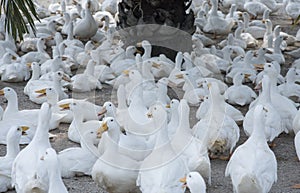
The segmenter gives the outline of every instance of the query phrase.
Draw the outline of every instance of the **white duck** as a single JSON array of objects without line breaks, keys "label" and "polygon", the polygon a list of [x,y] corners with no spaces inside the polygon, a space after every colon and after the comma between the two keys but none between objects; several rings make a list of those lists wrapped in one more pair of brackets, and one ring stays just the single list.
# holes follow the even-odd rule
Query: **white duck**
[{"label": "white duck", "polygon": [[170,121],[168,123],[168,135],[170,139],[172,139],[174,134],[175,134],[177,128],[179,123],[179,108],[178,110],[179,104],[179,100],[175,99],[172,99],[169,104],[165,105],[167,106],[165,107],[170,109]]},{"label": "white duck", "polygon": [[[38,170],[37,164],[39,159],[46,150],[46,149],[51,147],[48,137],[49,123],[50,118],[51,120],[51,112],[50,105],[46,103],[43,103],[39,115],[38,126],[35,134],[32,140],[28,146],[27,146],[19,153],[14,161],[12,171],[12,183],[15,188],[17,192],[25,192],[29,191],[30,192],[34,189],[42,191],[48,191],[48,181],[46,177],[47,173],[45,168],[39,168],[42,170]],[[28,160],[32,160],[29,164]]]},{"label": "white duck", "polygon": [[40,104],[46,101],[45,100],[44,98],[38,98],[38,93],[35,92],[37,91],[48,87],[52,87],[57,91],[60,100],[68,98],[68,96],[63,90],[61,81],[64,80],[68,82],[70,82],[70,80],[68,76],[64,73],[61,71],[57,71],[59,72],[52,72],[53,74],[53,81],[49,80],[35,80],[31,81],[29,85],[27,85],[28,93],[30,100],[36,103]]},{"label": "white duck", "polygon": [[[292,131],[292,123],[297,111],[295,104],[291,100],[286,97],[279,94],[277,88],[276,83],[277,85],[277,78],[279,74],[279,72],[276,68],[274,64],[273,65],[274,62],[267,64],[266,66],[265,64],[264,70],[269,77],[270,78],[271,86],[271,101],[274,105],[274,106],[278,111],[282,120],[283,128],[288,130],[289,132]],[[250,109],[253,105],[257,104],[255,103],[256,99],[253,103],[250,104]]]},{"label": "white duck", "polygon": [[208,32],[216,34],[228,34],[231,30],[234,25],[234,19],[231,18],[225,19],[224,18],[219,16],[218,13],[218,2],[217,0],[213,0],[211,1],[212,5],[211,12],[209,16],[208,17],[207,22],[203,29],[204,32]]},{"label": "white duck", "polygon": [[255,106],[259,105],[259,104],[264,106],[264,108],[268,111],[266,114],[264,128],[265,133],[264,135],[267,141],[273,142],[274,139],[280,134],[284,131],[284,128],[281,121],[280,115],[278,111],[275,107],[271,100],[271,89],[270,80],[268,76],[264,75],[262,82],[262,91],[257,100],[256,104],[250,107],[249,111],[246,113],[243,125],[246,135],[251,136],[251,135],[253,131],[254,122],[253,121],[255,116],[254,111],[255,113]]},{"label": "white duck", "polygon": [[39,40],[37,42],[37,51],[33,51],[26,54],[21,57],[21,61],[25,63],[30,63],[35,62],[42,63],[50,59],[51,59],[49,55],[45,50],[45,43],[46,39],[44,38],[39,38]]},{"label": "white duck", "polygon": [[286,10],[286,14],[292,18],[292,24],[294,24],[295,20],[299,15],[300,9],[300,2],[296,0],[287,0],[285,10]]},{"label": "white duck", "polygon": [[22,110],[20,111],[18,107],[18,101],[17,94],[14,89],[13,89],[9,87],[6,87],[1,90],[0,91],[0,95],[2,95],[7,99],[8,103],[6,108],[3,114],[3,120],[8,120],[21,119],[25,121],[31,122],[35,120],[37,120],[37,118],[39,110],[36,109],[32,110]]},{"label": "white duck", "polygon": [[32,68],[32,73],[31,77],[24,88],[24,94],[28,95],[30,91],[30,88],[31,82],[39,79],[41,74],[41,64],[39,64],[35,62],[34,61],[31,65],[30,63],[31,70]]},{"label": "white duck", "polygon": [[277,163],[276,158],[273,152],[269,148],[262,128],[264,128],[264,117],[266,116],[265,111],[266,111],[262,105],[255,106],[254,114],[253,127],[253,132],[246,142],[237,148],[233,154],[226,168],[225,176],[230,176],[232,181],[233,187],[233,192],[244,192],[253,193],[262,192],[266,193],[269,192],[273,184],[273,183],[277,181]]},{"label": "white duck", "polygon": [[181,181],[183,184],[183,188],[188,187],[191,193],[206,193],[206,185],[204,180],[202,176],[197,172],[189,172],[186,177],[180,179],[180,183]]},{"label": "white duck", "polygon": [[[209,84],[209,89],[211,97],[212,103],[210,104],[209,109],[205,117],[198,122],[193,128],[193,131],[196,137],[203,141],[207,143],[207,147],[210,151],[212,156],[212,154],[224,153],[227,149],[231,153],[236,144],[239,139],[240,134],[239,133],[239,129],[237,125],[234,121],[226,112],[226,104],[223,97],[220,93],[218,86],[216,83],[213,82]],[[221,159],[228,159],[228,157],[223,157],[222,155]],[[215,120],[213,122],[210,120]]]},{"label": "white duck", "polygon": [[1,80],[1,81],[8,82],[21,82],[26,81],[29,79],[30,75],[28,65],[20,61],[16,61],[12,63],[7,65],[1,66],[0,70]]},{"label": "white duck", "polygon": [[42,168],[46,168],[47,172],[47,176],[49,184],[49,188],[47,192],[50,193],[68,193],[67,189],[64,184],[61,177],[61,173],[59,167],[59,160],[55,150],[51,148],[47,148],[45,152],[40,158],[38,165]]},{"label": "white duck", "polygon": [[90,106],[89,105],[88,103],[78,103],[75,101],[71,102],[73,103],[69,103],[62,105],[60,105],[61,108],[69,110],[70,109],[73,113],[73,120],[68,130],[68,138],[72,141],[79,143],[81,139],[85,132],[92,131],[96,132],[99,128],[101,124],[101,122],[97,120],[93,120],[85,121],[84,123],[84,115],[82,114],[82,110]]},{"label": "white duck", "polygon": [[80,175],[91,175],[92,168],[95,163],[100,155],[99,154],[96,146],[94,145],[98,145],[99,141],[99,137],[97,136],[97,132],[93,131],[89,131],[85,133],[84,133],[82,139],[81,137],[80,143],[81,147],[72,147],[59,152],[58,157],[60,164],[60,169],[62,177],[67,178],[74,177],[75,175],[79,176]]},{"label": "white duck", "polygon": [[[167,114],[165,111],[163,106],[159,105],[154,105],[149,109],[148,116],[153,119],[159,131],[158,135],[156,139],[155,147],[151,154],[147,157],[146,157],[141,166],[136,184],[140,187],[140,189],[143,193],[158,192],[169,192],[184,193],[178,180],[179,179],[187,174],[188,170],[185,161],[180,156],[176,156],[176,154],[168,138],[167,127]],[[164,117],[164,121],[156,122],[158,117]]]},{"label": "white duck", "polygon": [[271,54],[265,54],[265,56],[268,62],[269,61],[276,61],[280,64],[284,64],[285,62],[285,57],[282,52],[280,48],[281,44],[283,40],[283,36],[279,35],[275,40],[274,42],[274,46],[273,53]]},{"label": "white duck", "polygon": [[103,130],[108,130],[102,134],[102,138],[100,142],[98,147],[103,154],[98,159],[94,165],[92,169],[92,177],[95,182],[104,189],[109,192],[119,193],[130,192],[138,192],[138,188],[136,186],[136,181],[140,164],[138,162],[123,154],[119,153],[119,146],[120,132],[116,125],[117,123],[115,119],[110,116],[103,121],[102,126]]},{"label": "white duck", "polygon": [[293,121],[293,130],[295,134],[299,134],[298,133],[300,130],[300,111],[298,110]]},{"label": "white duck", "polygon": [[25,133],[28,128],[24,127],[12,126],[7,134],[6,138],[7,138],[6,154],[4,157],[0,157],[0,192],[5,192],[10,189],[12,189],[11,182],[11,171],[14,159],[15,159],[17,155],[20,151],[19,143],[22,135],[23,135],[27,134]]},{"label": "white duck", "polygon": [[175,75],[180,74],[181,70],[181,68],[183,60],[183,56],[182,52],[178,52],[175,59],[175,65],[168,78],[169,78],[169,80],[173,82],[176,86],[180,86],[184,83],[184,79],[179,79],[175,77],[177,76]]},{"label": "white duck", "polygon": [[[211,104],[211,96],[208,95],[204,97],[200,100],[202,101],[196,113],[196,118],[199,120],[205,117],[208,111]],[[244,120],[244,117],[241,111],[238,110],[238,109],[231,105],[227,103],[225,103],[226,112],[234,121],[239,122]]]},{"label": "white duck", "polygon": [[278,90],[281,95],[288,97],[290,97],[294,96],[299,98],[300,96],[300,85],[297,84],[296,81],[299,81],[299,70],[298,70],[294,68],[290,68],[287,73],[285,79],[286,82],[278,86]]},{"label": "white duck", "polygon": [[82,74],[78,74],[74,76],[71,78],[72,82],[72,87],[71,89],[75,92],[89,92],[96,89],[102,89],[102,85],[98,79],[98,78],[94,76],[95,64],[96,63],[92,60],[90,60],[87,65],[86,69],[85,70]]},{"label": "white duck", "polygon": [[57,0],[52,0],[48,7],[48,11],[52,14],[56,14],[56,13],[61,11],[61,7],[60,3],[57,2]]},{"label": "white duck", "polygon": [[249,13],[256,18],[258,15],[262,15],[266,9],[269,9],[270,10],[266,5],[258,1],[254,0],[247,0],[245,4],[244,5],[244,9]]},{"label": "white duck", "polygon": [[243,106],[247,104],[250,104],[257,96],[256,94],[249,86],[243,85],[242,84],[244,78],[247,79],[249,75],[247,74],[241,73],[237,73],[234,77],[233,81],[233,85],[226,90],[224,94],[225,99],[231,104],[237,104],[241,106]]},{"label": "white duck", "polygon": [[[207,150],[206,141],[202,141],[195,137],[192,132],[190,128],[189,119],[190,109],[188,105],[186,100],[182,99],[180,102],[178,109],[179,113],[179,123],[174,134],[171,139],[171,144],[177,154],[184,159],[187,163],[190,171],[196,171],[200,173],[208,182],[208,184],[211,184],[211,166]],[[182,144],[180,140],[188,141],[190,142],[186,144]]]},{"label": "white duck", "polygon": [[95,20],[92,15],[90,10],[91,6],[91,0],[88,0],[86,4],[85,13],[85,14],[84,18],[77,23],[74,27],[74,36],[78,37],[82,39],[88,39],[92,37],[96,34],[98,26]]}]

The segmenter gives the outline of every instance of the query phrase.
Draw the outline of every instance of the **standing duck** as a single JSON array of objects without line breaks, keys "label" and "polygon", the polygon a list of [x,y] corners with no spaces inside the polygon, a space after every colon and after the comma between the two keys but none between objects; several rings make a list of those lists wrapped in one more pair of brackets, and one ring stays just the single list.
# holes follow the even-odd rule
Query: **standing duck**
[{"label": "standing duck", "polygon": [[260,193],[265,193],[269,192],[273,184],[273,183],[277,181],[277,163],[276,158],[274,154],[267,144],[265,136],[263,131],[264,125],[264,119],[266,116],[266,110],[263,105],[259,105],[255,107],[254,113],[253,128],[253,132],[246,142],[237,148],[233,154],[226,167],[225,176],[230,176],[233,186],[233,192],[240,193],[240,192],[255,193],[262,192]]}]

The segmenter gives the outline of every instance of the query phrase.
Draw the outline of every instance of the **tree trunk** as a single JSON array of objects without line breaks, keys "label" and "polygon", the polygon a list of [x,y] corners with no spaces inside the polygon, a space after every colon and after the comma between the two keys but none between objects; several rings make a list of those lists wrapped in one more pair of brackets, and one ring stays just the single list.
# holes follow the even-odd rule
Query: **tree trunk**
[{"label": "tree trunk", "polygon": [[192,0],[124,0],[118,4],[119,15],[118,29],[121,35],[122,40],[125,42],[125,46],[133,45],[143,40],[148,40],[152,45],[152,56],[156,56],[160,54],[164,54],[174,61],[177,51],[191,51],[192,47],[191,35],[195,32],[194,21],[194,14],[192,10],[187,13]]}]

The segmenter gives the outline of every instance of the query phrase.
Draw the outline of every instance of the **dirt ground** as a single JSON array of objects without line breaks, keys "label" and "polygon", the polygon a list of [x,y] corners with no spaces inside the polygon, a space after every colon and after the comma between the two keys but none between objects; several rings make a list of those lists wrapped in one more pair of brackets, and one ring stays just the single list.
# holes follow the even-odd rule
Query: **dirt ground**
[{"label": "dirt ground", "polygon": [[[300,190],[293,189],[290,187],[297,183],[300,183],[300,163],[297,159],[294,146],[294,135],[281,134],[275,141],[276,145],[273,149],[277,159],[278,165],[278,181],[273,186],[270,192],[273,193],[295,193],[300,192]],[[224,175],[227,161],[215,160],[211,160],[212,174],[212,185],[207,188],[207,193],[232,193],[232,187],[230,178],[225,178]],[[102,189],[97,186],[90,177],[84,176],[86,177],[77,177],[70,179],[64,179],[65,184],[70,193],[84,193],[82,192],[91,193],[106,193]],[[53,141],[51,143],[54,149],[58,152],[66,148],[79,145],[72,142],[67,139],[67,131],[68,125],[63,124],[57,129],[51,132],[57,135],[57,138]],[[19,99],[19,109],[28,109],[39,108],[39,106],[31,102],[23,93],[23,88],[26,83],[8,83],[0,82],[0,88],[7,86],[14,88],[17,91]],[[291,21],[286,18],[279,15],[271,16],[271,18],[274,24],[281,24],[282,30],[294,35],[299,27],[291,27]],[[102,91],[96,91],[95,103],[101,105],[106,101],[111,99],[111,88],[106,85]],[[191,126],[193,126],[196,122],[195,116],[196,108],[191,108]],[[283,75],[294,59],[287,57],[287,61],[282,70]],[[240,145],[247,139],[241,127],[241,136],[239,142]],[[76,97],[83,98],[94,95],[94,93],[86,93],[83,95],[76,95]],[[0,144],[0,156],[5,155],[5,146]],[[0,100],[0,105],[5,108],[6,102],[3,96]],[[247,108],[240,108],[244,114],[247,110]],[[9,193],[12,193],[16,191],[9,191]],[[69,93],[71,98],[72,93]]]}]

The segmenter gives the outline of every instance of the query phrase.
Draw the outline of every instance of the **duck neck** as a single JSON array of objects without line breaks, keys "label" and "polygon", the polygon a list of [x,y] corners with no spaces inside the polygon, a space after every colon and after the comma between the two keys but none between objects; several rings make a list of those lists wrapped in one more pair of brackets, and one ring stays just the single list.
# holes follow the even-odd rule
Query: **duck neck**
[{"label": "duck neck", "polygon": [[61,93],[63,93],[63,92],[60,80],[59,80],[55,78],[54,78],[53,82],[53,86],[54,88],[57,92],[60,97]]},{"label": "duck neck", "polygon": [[182,129],[189,129],[190,127],[189,118],[189,114],[190,110],[188,106],[189,105],[184,105],[186,106],[181,106],[180,113],[179,124],[179,128]]},{"label": "duck neck", "polygon": [[223,56],[224,60],[228,61],[229,63],[233,63],[231,56],[232,52],[230,51],[225,51],[224,53],[223,51]]},{"label": "duck neck", "polygon": [[229,15],[230,18],[233,18],[235,10],[235,6],[231,6],[230,8]]},{"label": "duck neck", "polygon": [[295,79],[296,81],[295,76],[293,68],[292,70],[289,70],[286,76],[286,83],[289,84],[295,83]]},{"label": "duck neck", "polygon": [[243,28],[242,27],[238,27],[235,31],[235,38],[240,39],[242,39],[241,36]]},{"label": "duck neck", "polygon": [[89,8],[88,8],[86,9],[85,10],[85,19],[94,20],[94,19],[91,12]]},{"label": "duck neck", "polygon": [[271,93],[270,84],[269,82],[266,84],[264,84],[262,90],[260,99],[262,103],[268,102],[268,104],[271,100]]},{"label": "duck neck", "polygon": [[74,37],[73,34],[74,36],[73,31],[74,25],[72,21],[70,21],[69,26],[69,28],[67,40],[73,40],[74,38]]},{"label": "duck neck", "polygon": [[210,112],[213,113],[222,113],[222,115],[225,111],[225,103],[224,99],[220,93],[216,92],[211,92],[211,105]]},{"label": "duck neck", "polygon": [[181,68],[181,66],[183,58],[182,54],[177,54],[175,61],[175,68],[180,70]]},{"label": "duck neck", "polygon": [[155,147],[159,147],[169,142],[169,139],[167,129],[167,121],[166,119],[162,122],[158,124],[162,126],[158,127],[159,129],[160,127],[158,135],[156,140]]},{"label": "duck neck", "polygon": [[280,27],[278,24],[274,29],[274,38],[277,38],[280,34],[280,30],[281,32]]},{"label": "duck neck", "polygon": [[268,34],[272,34],[272,24],[270,21],[268,24],[267,22],[266,29],[267,27],[266,32]]},{"label": "duck neck", "polygon": [[263,20],[269,19],[269,11],[266,9],[263,14]]},{"label": "duck neck", "polygon": [[243,78],[240,76],[238,75],[234,77],[233,81],[233,85],[237,86],[241,86],[243,81]]},{"label": "duck neck", "polygon": [[32,75],[30,80],[38,80],[40,76],[40,68],[38,67],[36,68],[34,68],[32,72]]},{"label": "duck neck", "polygon": [[95,65],[94,62],[89,62],[87,65],[85,72],[85,74],[89,75],[94,76],[95,69]]},{"label": "duck neck", "polygon": [[81,128],[84,118],[83,120],[83,114],[77,111],[76,111],[74,112],[73,113],[74,119],[73,120],[75,124],[75,127],[79,128],[77,129]]},{"label": "duck neck", "polygon": [[53,96],[47,96],[47,102],[51,105],[53,106],[50,108],[55,108],[56,104],[57,106],[59,96],[57,95],[59,94],[56,94],[58,92],[56,91],[55,96],[53,93]]},{"label": "duck neck", "polygon": [[244,27],[246,30],[249,26],[249,15],[246,13],[245,12],[243,16],[244,23]]},{"label": "duck neck", "polygon": [[264,123],[264,115],[261,113],[257,114],[254,114],[254,118],[253,123],[254,121],[253,128],[254,126],[253,131],[250,137],[248,138],[251,139],[255,139],[255,141],[259,143],[259,142],[262,143],[266,143],[266,139],[264,131],[265,124]]},{"label": "duck neck", "polygon": [[34,144],[35,143],[38,143],[40,145],[47,144],[48,147],[50,147],[49,136],[48,132],[49,130],[49,122],[51,118],[46,120],[41,120],[40,117],[38,121],[38,125],[36,131],[36,132],[32,140]]},{"label": "duck neck", "polygon": [[44,46],[45,46],[43,41],[39,40],[41,41],[38,41],[37,46],[37,51],[41,53],[46,53],[45,49],[44,51]]},{"label": "duck neck", "polygon": [[274,53],[281,54],[281,51],[280,46],[282,42],[281,36],[280,38],[279,36],[275,39],[274,44]]},{"label": "duck neck", "polygon": [[53,34],[55,34],[56,33],[55,24],[54,22],[50,21],[47,26],[48,30]]},{"label": "duck neck", "polygon": [[[170,122],[168,123],[171,125],[173,125],[173,123],[178,123],[179,117],[179,115],[178,108],[173,108],[175,109],[172,109]],[[172,129],[176,129],[174,128],[169,128]]]},{"label": "duck neck", "polygon": [[[267,44],[268,48],[272,48],[273,46],[273,34],[269,34],[267,37]],[[275,53],[275,50],[274,51]]]},{"label": "duck neck", "polygon": [[212,0],[211,2],[212,4],[211,11],[211,15],[216,16],[218,15],[217,10],[218,12],[218,2],[216,0]]},{"label": "duck neck", "polygon": [[90,152],[94,155],[97,155],[99,157],[101,156],[99,155],[97,147],[94,145],[93,140],[94,139],[88,138],[85,137],[84,140],[80,140],[80,142],[81,148],[86,150],[86,151]]},{"label": "duck neck", "polygon": [[126,93],[124,85],[120,85],[117,91],[118,108],[119,109],[127,109],[126,99],[125,95],[126,97]]},{"label": "duck neck", "polygon": [[55,41],[56,45],[59,45],[63,40],[63,39],[59,32],[55,33]]},{"label": "duck neck", "polygon": [[16,157],[20,151],[19,142],[18,140],[9,138],[7,141],[7,150],[6,157]]},{"label": "duck neck", "polygon": [[8,101],[7,106],[5,110],[3,116],[4,121],[8,115],[9,116],[11,114],[17,113],[19,111],[18,106],[18,99],[16,93],[15,93],[10,96],[11,97],[7,99]]},{"label": "duck neck", "polygon": [[60,167],[56,166],[57,167],[51,167],[48,169],[49,183],[49,192],[59,192],[63,190],[61,189],[65,189],[65,187],[63,182],[61,178],[61,174]]},{"label": "duck neck", "polygon": [[142,55],[143,60],[151,58],[152,46],[150,45],[146,45],[148,46],[144,46],[144,52],[143,57]]},{"label": "duck neck", "polygon": [[265,61],[265,52],[263,51],[259,51],[258,54],[257,59],[260,61]]},{"label": "duck neck", "polygon": [[191,78],[187,77],[185,77],[185,84],[188,86],[186,87],[187,89],[185,92],[189,91],[195,88],[197,88],[197,85],[195,80]]},{"label": "duck neck", "polygon": [[109,128],[108,135],[110,138],[111,141],[112,139],[111,143],[115,143],[110,146],[110,147],[113,152],[118,151],[118,147],[120,136],[120,128]]},{"label": "duck neck", "polygon": [[142,69],[142,73],[143,77],[146,81],[149,80],[153,80],[154,82],[154,76],[151,72],[151,67],[153,67],[148,64],[143,64]]},{"label": "duck neck", "polygon": [[158,83],[158,100],[162,99],[163,102],[163,97],[164,99],[167,95],[167,93],[168,89],[166,84],[162,83]]}]

